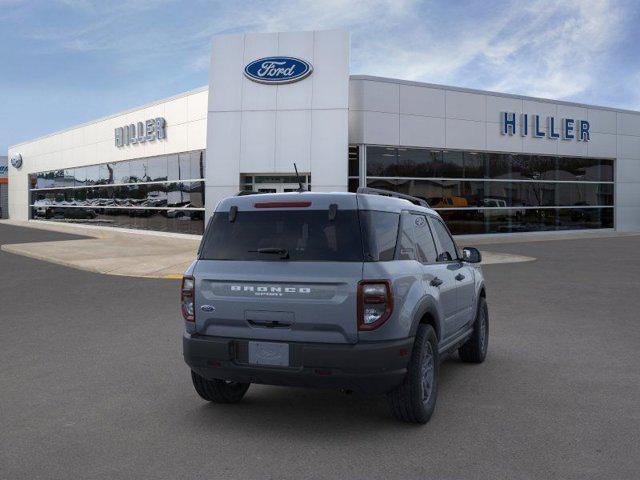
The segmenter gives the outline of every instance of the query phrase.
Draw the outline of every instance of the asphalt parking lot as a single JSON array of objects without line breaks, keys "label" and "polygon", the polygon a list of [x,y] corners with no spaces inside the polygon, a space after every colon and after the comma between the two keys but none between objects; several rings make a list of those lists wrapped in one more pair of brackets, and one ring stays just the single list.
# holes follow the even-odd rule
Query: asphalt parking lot
[{"label": "asphalt parking lot", "polygon": [[[537,261],[486,266],[491,326],[489,357],[483,365],[470,366],[450,357],[441,367],[439,400],[435,415],[427,426],[402,425],[393,419],[383,399],[301,389],[252,386],[242,404],[228,406],[208,405],[196,396],[181,356],[181,320],[178,307],[179,282],[100,275],[0,252],[0,478],[162,479],[193,478],[286,479],[327,478],[484,479],[636,479],[640,477],[640,369],[638,358],[640,339],[640,236],[483,246],[488,250],[536,257]],[[70,235],[0,225],[0,243],[72,239]]]}]

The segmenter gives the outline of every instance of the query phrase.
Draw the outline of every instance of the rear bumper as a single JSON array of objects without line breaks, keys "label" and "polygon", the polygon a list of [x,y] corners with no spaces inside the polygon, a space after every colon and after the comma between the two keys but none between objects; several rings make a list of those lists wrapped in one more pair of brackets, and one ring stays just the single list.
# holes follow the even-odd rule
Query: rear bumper
[{"label": "rear bumper", "polygon": [[333,344],[290,342],[290,367],[257,366],[248,364],[248,340],[185,334],[183,338],[183,347],[184,359],[193,371],[208,379],[221,379],[245,383],[342,389],[351,390],[367,394],[384,393],[400,385],[405,375],[413,344],[413,338],[394,341],[350,344]]}]

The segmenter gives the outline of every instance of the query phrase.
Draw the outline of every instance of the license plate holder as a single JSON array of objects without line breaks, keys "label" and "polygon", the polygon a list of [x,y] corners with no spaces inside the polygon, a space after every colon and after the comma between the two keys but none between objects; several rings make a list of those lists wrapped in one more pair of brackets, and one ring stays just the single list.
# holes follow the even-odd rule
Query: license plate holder
[{"label": "license plate holder", "polygon": [[290,367],[289,358],[290,357],[289,344],[285,343],[248,341],[248,356],[249,364],[256,365]]}]

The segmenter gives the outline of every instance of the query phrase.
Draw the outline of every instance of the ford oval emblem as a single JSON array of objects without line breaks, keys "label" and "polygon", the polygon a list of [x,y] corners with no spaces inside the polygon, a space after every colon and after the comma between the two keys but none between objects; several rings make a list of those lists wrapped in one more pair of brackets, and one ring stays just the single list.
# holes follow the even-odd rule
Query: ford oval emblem
[{"label": "ford oval emblem", "polygon": [[215,307],[211,305],[202,305],[201,308],[201,310],[207,312],[211,312],[215,310]]},{"label": "ford oval emblem", "polygon": [[17,153],[16,153],[11,156],[10,162],[13,167],[17,169],[21,168],[23,162],[21,154]]},{"label": "ford oval emblem", "polygon": [[244,72],[246,77],[255,82],[267,84],[283,84],[295,82],[304,79],[312,73],[313,68],[309,62],[293,57],[275,56],[258,59],[246,65]]}]

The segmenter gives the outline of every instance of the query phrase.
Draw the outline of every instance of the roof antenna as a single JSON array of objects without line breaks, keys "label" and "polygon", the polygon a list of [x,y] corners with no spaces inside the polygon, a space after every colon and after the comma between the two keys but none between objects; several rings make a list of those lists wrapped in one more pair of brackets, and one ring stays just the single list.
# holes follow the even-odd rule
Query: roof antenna
[{"label": "roof antenna", "polygon": [[296,163],[294,161],[294,167],[297,179],[299,186],[298,192],[302,192],[306,191],[306,189],[303,185],[300,175],[299,175]]}]

